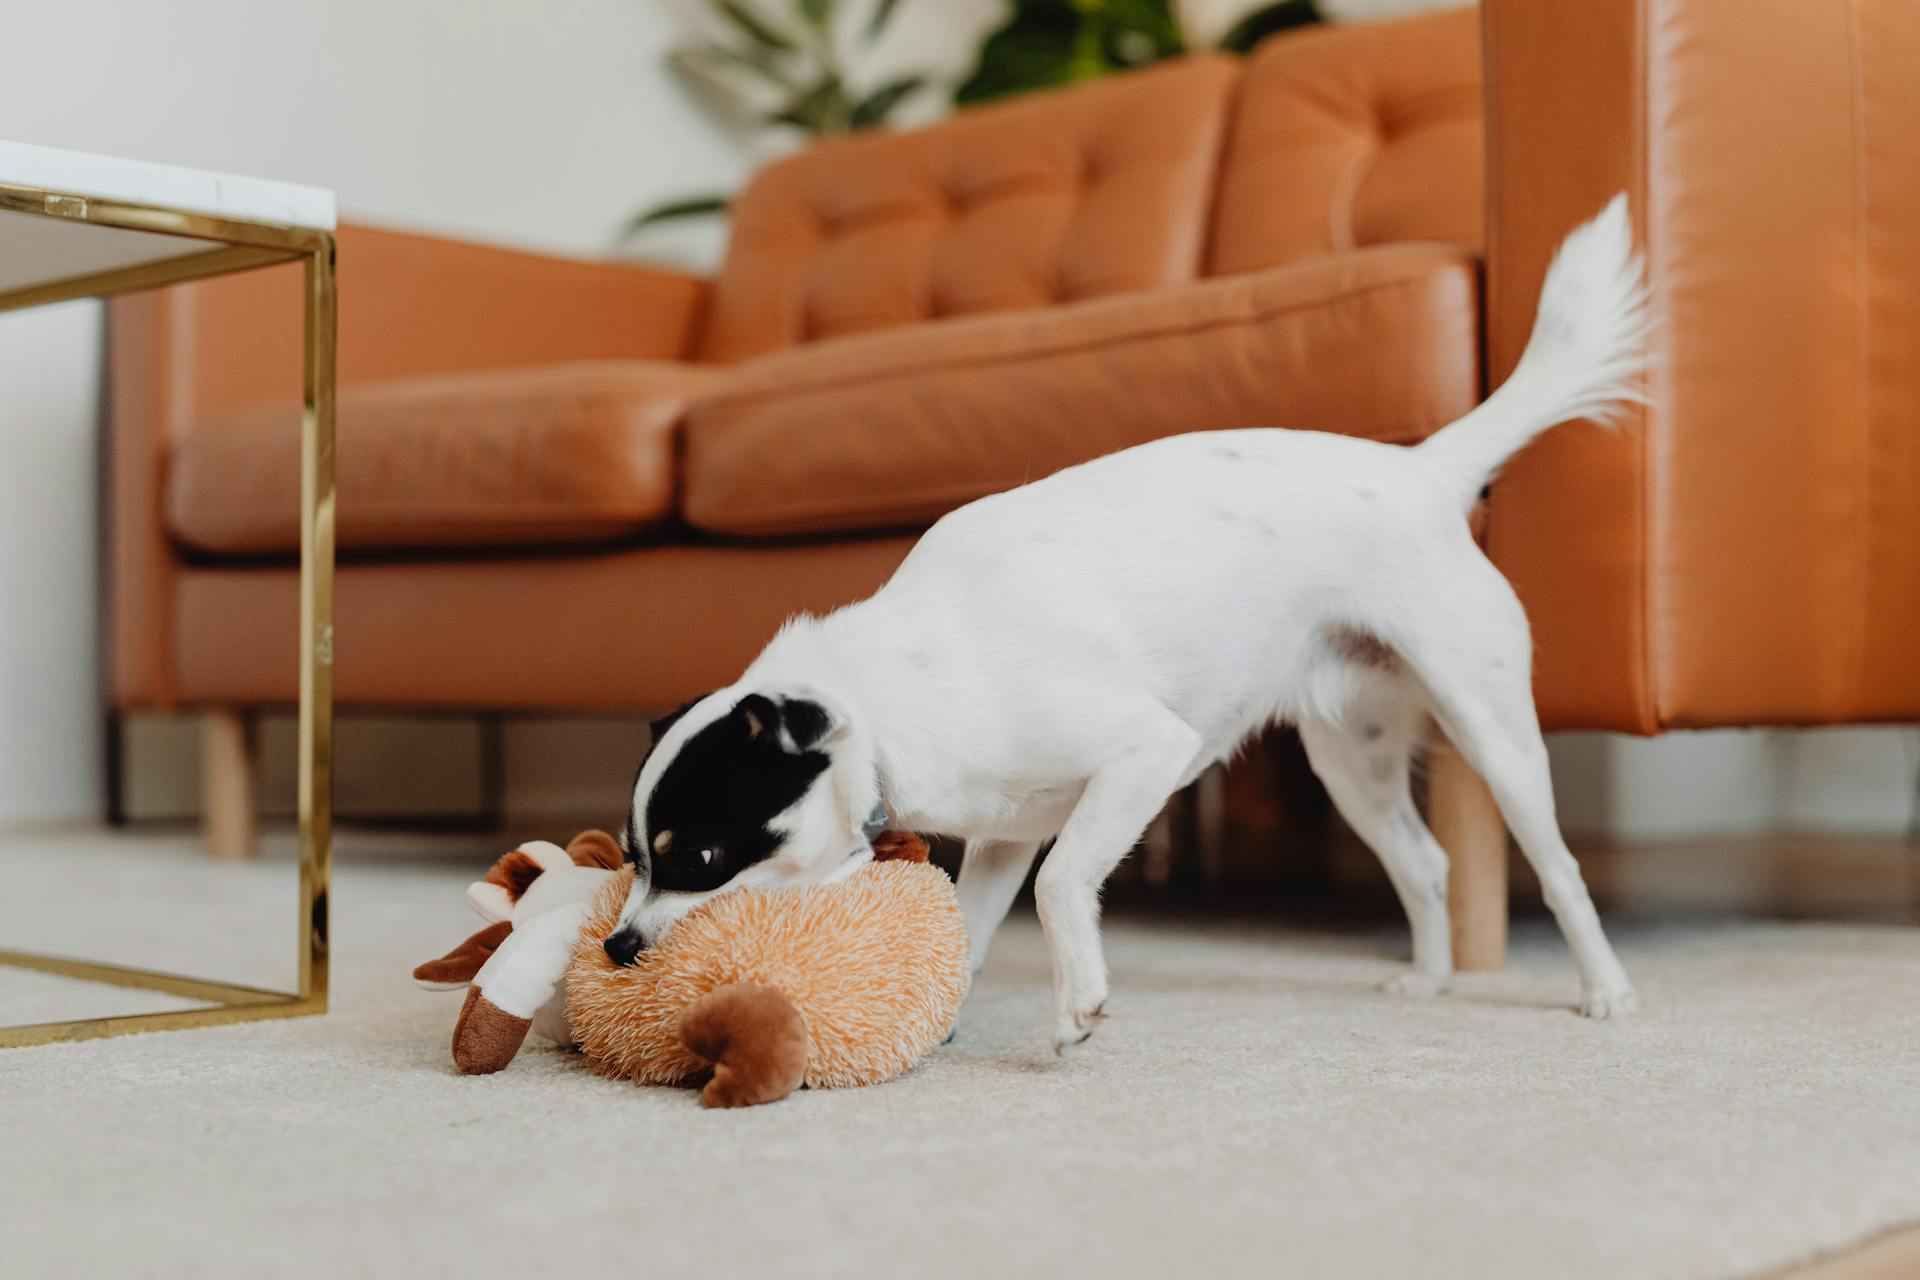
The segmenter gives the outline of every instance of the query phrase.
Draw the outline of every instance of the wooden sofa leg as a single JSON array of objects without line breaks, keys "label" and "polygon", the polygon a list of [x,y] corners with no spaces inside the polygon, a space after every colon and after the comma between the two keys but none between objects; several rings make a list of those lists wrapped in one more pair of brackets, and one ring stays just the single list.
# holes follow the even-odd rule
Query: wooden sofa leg
[{"label": "wooden sofa leg", "polygon": [[220,709],[204,714],[201,729],[202,759],[202,826],[206,847],[212,857],[223,859],[248,859],[257,851],[256,749],[254,719],[241,709]]},{"label": "wooden sofa leg", "polygon": [[1498,970],[1504,966],[1509,909],[1507,830],[1493,798],[1484,782],[1450,744],[1436,739],[1429,754],[1429,822],[1434,835],[1450,857],[1449,896],[1454,964],[1461,971]]}]

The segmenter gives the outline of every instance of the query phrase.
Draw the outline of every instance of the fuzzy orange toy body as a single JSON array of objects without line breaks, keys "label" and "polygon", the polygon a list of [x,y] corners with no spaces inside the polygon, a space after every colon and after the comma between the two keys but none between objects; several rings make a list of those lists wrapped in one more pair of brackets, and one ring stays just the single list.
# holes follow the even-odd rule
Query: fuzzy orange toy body
[{"label": "fuzzy orange toy body", "polygon": [[872,862],[838,883],[769,892],[744,890],[717,897],[678,921],[661,942],[624,968],[611,962],[600,942],[612,930],[627,893],[631,872],[620,874],[602,890],[579,937],[567,979],[567,1019],[590,1067],[605,1075],[653,1084],[682,1084],[714,1071],[703,1101],[719,1106],[780,1096],[798,1082],[814,1088],[874,1084],[897,1078],[946,1037],[968,988],[967,938],[950,883],[942,871],[922,861]]},{"label": "fuzzy orange toy body", "polygon": [[743,890],[715,897],[687,914],[658,943],[626,967],[614,964],[603,946],[628,895],[633,875],[612,836],[589,830],[564,848],[535,840],[506,855],[468,893],[470,904],[491,923],[444,956],[415,968],[414,978],[432,989],[468,989],[453,1035],[453,1062],[463,1075],[496,1073],[511,1062],[529,1033],[582,1048],[587,1063],[601,1074],[648,1084],[682,1084],[708,1076],[701,1103],[725,1107],[776,1101],[798,1088],[875,1084],[900,1076],[947,1035],[969,986],[967,937],[953,888],[918,836],[890,831],[873,840],[873,862],[836,883],[770,892]]}]

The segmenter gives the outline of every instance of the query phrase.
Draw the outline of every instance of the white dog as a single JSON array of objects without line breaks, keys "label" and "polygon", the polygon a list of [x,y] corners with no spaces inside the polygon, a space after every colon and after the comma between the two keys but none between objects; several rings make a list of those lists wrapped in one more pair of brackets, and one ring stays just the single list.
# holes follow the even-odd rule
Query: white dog
[{"label": "white dog", "polygon": [[1100,888],[1169,797],[1264,726],[1291,721],[1340,813],[1381,859],[1412,922],[1413,966],[1392,988],[1425,995],[1443,990],[1451,974],[1446,857],[1414,808],[1408,774],[1430,716],[1487,782],[1573,950],[1589,1017],[1621,1015],[1636,1003],[1556,823],[1547,760],[1531,696],[1529,627],[1516,595],[1472,539],[1465,516],[1498,468],[1539,433],[1568,419],[1603,417],[1634,391],[1647,317],[1624,196],[1565,240],[1545,281],[1534,332],[1514,375],[1483,405],[1413,449],[1302,430],[1254,429],[1178,435],[1104,457],[958,509],[933,526],[879,593],[825,617],[792,619],[733,686],[702,697],[660,723],[634,787],[625,843],[639,876],[607,951],[625,963],[690,907],[721,891],[832,880],[863,862],[876,823],[966,839],[958,887],[977,966],[1039,850],[1053,840],[1035,888],[1053,966],[1055,1046],[1083,1041],[1101,1015],[1109,987],[1097,921]]}]

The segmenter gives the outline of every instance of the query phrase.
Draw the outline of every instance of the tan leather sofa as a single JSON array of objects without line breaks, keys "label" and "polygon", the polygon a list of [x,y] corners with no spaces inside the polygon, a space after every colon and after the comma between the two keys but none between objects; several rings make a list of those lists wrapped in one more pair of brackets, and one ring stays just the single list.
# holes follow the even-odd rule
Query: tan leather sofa
[{"label": "tan leather sofa", "polygon": [[[350,707],[659,709],[732,677],[787,613],[828,608],[876,587],[926,523],[955,505],[1102,452],[1183,430],[1279,423],[1413,442],[1472,405],[1516,360],[1551,246],[1617,188],[1630,191],[1659,324],[1649,408],[1622,430],[1554,433],[1498,480],[1487,513],[1491,552],[1523,594],[1538,638],[1537,700],[1547,725],[1654,733],[1673,726],[1819,723],[1920,717],[1920,75],[1920,12],[1903,0],[1760,6],[1737,0],[1491,0],[1484,9],[1276,38],[1244,62],[1209,57],[973,111],[921,132],[832,142],[766,168],[739,200],[725,267],[709,282],[630,265],[560,261],[348,226],[340,235],[338,698]],[[269,271],[116,302],[112,308],[113,700],[122,711],[197,708],[222,716],[290,699],[295,686],[296,290]],[[1445,770],[1437,825],[1482,886],[1500,836]]]}]

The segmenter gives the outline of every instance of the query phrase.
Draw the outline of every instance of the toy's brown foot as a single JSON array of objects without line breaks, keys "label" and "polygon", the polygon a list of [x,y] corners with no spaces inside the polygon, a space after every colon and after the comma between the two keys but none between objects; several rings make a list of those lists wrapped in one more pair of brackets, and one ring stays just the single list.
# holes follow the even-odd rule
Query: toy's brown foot
[{"label": "toy's brown foot", "polygon": [[463,1074],[488,1074],[500,1071],[513,1060],[531,1028],[531,1020],[515,1017],[490,1002],[479,988],[469,988],[454,1033],[452,1051],[456,1068]]},{"label": "toy's brown foot", "polygon": [[680,1018],[680,1037],[689,1050],[713,1064],[713,1076],[701,1092],[701,1104],[707,1107],[738,1107],[777,1101],[791,1094],[803,1081],[808,1051],[806,1029],[802,1015],[780,991],[770,987],[745,983],[720,986],[690,1006]]}]

